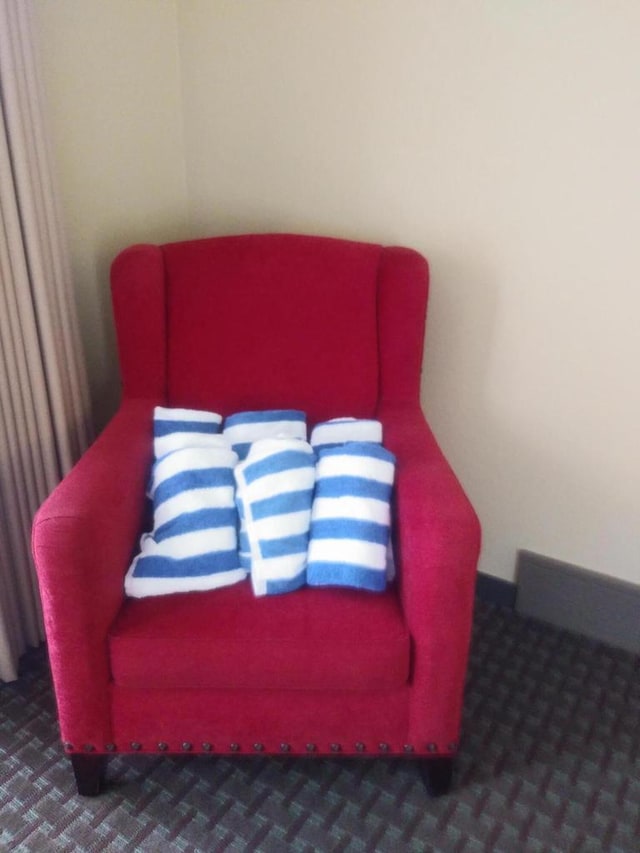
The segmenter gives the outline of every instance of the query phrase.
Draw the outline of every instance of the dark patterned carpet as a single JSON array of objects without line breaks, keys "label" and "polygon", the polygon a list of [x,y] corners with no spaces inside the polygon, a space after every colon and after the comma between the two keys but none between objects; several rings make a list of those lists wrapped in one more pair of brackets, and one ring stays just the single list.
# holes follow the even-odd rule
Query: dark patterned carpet
[{"label": "dark patterned carpet", "polygon": [[292,760],[147,757],[113,758],[109,765],[109,788],[96,800],[77,797],[68,760],[61,754],[46,659],[42,650],[26,655],[20,681],[0,686],[0,850],[7,851],[244,851],[390,851],[416,851],[580,853],[640,851],[640,658],[523,618],[509,610],[478,602],[465,708],[464,734],[453,793],[437,800],[428,799],[416,767],[409,762],[375,761]]}]

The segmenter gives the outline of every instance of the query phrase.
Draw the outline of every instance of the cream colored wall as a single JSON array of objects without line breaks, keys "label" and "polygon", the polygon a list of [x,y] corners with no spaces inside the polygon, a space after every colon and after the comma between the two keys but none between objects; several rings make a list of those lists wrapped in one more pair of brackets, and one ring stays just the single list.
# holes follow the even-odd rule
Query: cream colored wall
[{"label": "cream colored wall", "polygon": [[35,5],[46,91],[63,205],[66,215],[76,290],[96,421],[99,428],[113,412],[120,394],[109,293],[109,265],[115,254],[131,242],[178,239],[186,234],[187,205],[179,78],[176,5],[171,0],[36,0]]},{"label": "cream colored wall", "polygon": [[[503,0],[324,0],[320,3],[295,0],[177,0],[178,75],[171,49],[171,4],[102,0],[87,7],[109,20],[129,48],[122,79],[146,81],[123,91],[141,110],[129,124],[116,114],[108,57],[99,37],[104,25],[81,11],[87,3],[41,2],[55,42],[47,48],[52,71],[87,79],[56,86],[76,124],[57,133],[65,153],[68,206],[98,217],[106,204],[114,238],[135,239],[147,213],[150,230],[172,230],[171,201],[182,211],[181,165],[185,162],[189,233],[196,235],[278,229],[332,234],[415,246],[431,259],[432,281],[423,398],[427,414],[482,518],[485,538],[481,570],[512,579],[517,548],[527,548],[640,583],[640,457],[637,436],[640,418],[638,254],[640,123],[638,119],[640,3],[618,0],[614,10],[597,0],[519,2]],[[147,120],[176,130],[181,109],[185,143],[156,140],[147,182],[140,182],[116,235],[118,178],[148,143]],[[104,229],[104,220],[89,225],[74,217],[72,239],[88,246]],[[165,34],[153,50],[148,35],[134,55],[144,22]],[[95,180],[102,153],[119,168]],[[153,183],[167,201],[144,209]],[[140,92],[158,93],[168,87],[168,104],[158,105]],[[108,107],[101,131],[93,97]],[[110,121],[114,123],[121,153],[109,144]],[[92,114],[93,134],[80,123],[85,108]],[[164,163],[172,191],[156,181]],[[93,33],[93,48],[75,43]],[[181,80],[181,107],[174,86]],[[87,161],[76,173],[73,160]]]},{"label": "cream colored wall", "polygon": [[517,548],[523,547],[640,583],[640,453],[638,449],[640,348],[638,276],[640,207],[639,177],[640,3],[616,2],[615,11],[598,0],[516,2],[512,0],[327,0],[317,3],[282,0],[248,3],[185,0],[179,6],[187,176],[193,230],[198,233],[290,229],[409,244],[425,252],[432,262],[432,288],[424,382],[424,405],[440,440],[480,513],[484,528],[483,571],[511,580]]}]

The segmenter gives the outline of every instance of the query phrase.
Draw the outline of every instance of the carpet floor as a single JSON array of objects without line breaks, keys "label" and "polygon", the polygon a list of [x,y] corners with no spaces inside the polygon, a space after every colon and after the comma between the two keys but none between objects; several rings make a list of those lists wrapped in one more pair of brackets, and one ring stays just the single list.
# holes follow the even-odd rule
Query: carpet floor
[{"label": "carpet floor", "polygon": [[20,680],[0,686],[0,850],[33,853],[148,851],[294,851],[298,853],[375,851],[541,853],[640,852],[640,658],[522,617],[510,610],[477,601],[461,743],[452,794],[429,800],[415,764],[399,761],[246,758],[232,761],[205,757],[115,757],[110,760],[106,793],[95,799],[77,797],[70,765],[59,744],[52,688],[44,648],[24,656]]}]

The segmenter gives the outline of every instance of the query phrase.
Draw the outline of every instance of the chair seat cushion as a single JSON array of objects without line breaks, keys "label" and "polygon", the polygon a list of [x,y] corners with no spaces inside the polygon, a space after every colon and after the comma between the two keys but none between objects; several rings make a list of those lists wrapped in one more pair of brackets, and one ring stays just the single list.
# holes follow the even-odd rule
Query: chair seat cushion
[{"label": "chair seat cushion", "polygon": [[304,588],[284,596],[255,597],[248,582],[215,591],[126,600],[111,630],[109,640],[112,677],[116,685],[134,688],[222,689],[239,688],[323,690],[373,690],[393,688],[406,684],[409,674],[410,640],[394,586],[379,594],[347,589]]}]

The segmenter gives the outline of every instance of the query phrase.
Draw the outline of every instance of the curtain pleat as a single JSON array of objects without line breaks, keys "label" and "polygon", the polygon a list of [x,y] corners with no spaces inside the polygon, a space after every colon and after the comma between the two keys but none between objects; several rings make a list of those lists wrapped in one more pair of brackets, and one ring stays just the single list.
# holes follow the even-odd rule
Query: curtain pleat
[{"label": "curtain pleat", "polygon": [[32,4],[26,0],[0,0],[0,491],[0,681],[17,678],[17,660],[28,646],[37,645],[44,637],[37,583],[30,553],[30,531],[36,509],[87,446],[90,439],[89,402],[70,273],[70,267],[52,175],[50,150],[43,117],[42,86],[33,46]]}]

